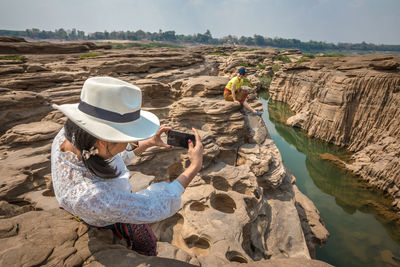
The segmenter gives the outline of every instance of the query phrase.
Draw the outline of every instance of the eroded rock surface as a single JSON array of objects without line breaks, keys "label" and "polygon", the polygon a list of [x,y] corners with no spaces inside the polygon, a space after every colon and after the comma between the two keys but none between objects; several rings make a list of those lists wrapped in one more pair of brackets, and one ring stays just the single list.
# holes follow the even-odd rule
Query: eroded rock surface
[{"label": "eroded rock surface", "polygon": [[105,49],[109,49],[112,47],[109,45],[101,45],[99,46],[94,43],[90,42],[74,43],[43,43],[27,42],[24,38],[10,37],[0,37],[0,53],[7,54],[5,53],[14,54],[21,54],[19,53],[28,54],[60,54],[73,53],[88,52],[89,50],[102,48]]},{"label": "eroded rock surface", "polygon": [[[261,118],[257,116],[243,115],[239,112],[240,106],[223,100],[222,93],[229,77],[222,75],[230,73],[241,62],[272,64],[276,50],[240,51],[227,57],[211,55],[209,48],[192,50],[140,49],[97,51],[99,56],[81,59],[79,54],[27,55],[24,61],[3,61],[0,65],[10,69],[0,74],[1,127],[0,132],[0,239],[1,265],[33,265],[146,266],[228,266],[233,263],[264,264],[295,266],[299,261],[310,266],[327,266],[322,262],[310,260],[315,246],[326,242],[328,235],[316,209],[310,202],[293,184],[295,180],[283,165],[279,152],[271,139]],[[181,210],[170,218],[152,225],[159,242],[159,257],[143,257],[130,250],[108,230],[99,230],[77,221],[65,211],[58,209],[51,184],[50,161],[50,150],[52,139],[62,126],[66,118],[61,113],[50,109],[51,104],[75,103],[79,101],[80,89],[85,79],[96,75],[109,75],[138,85],[143,91],[143,108],[157,114],[162,122],[181,130],[190,130],[192,126],[197,127],[202,138],[205,152],[203,168],[183,194]],[[152,148],[133,160],[129,166],[134,191],[160,181],[173,181],[181,172],[189,161],[183,149]],[[256,91],[261,85],[255,77],[269,71],[270,67],[253,73],[252,87],[248,86],[250,104],[260,110],[261,104],[256,99]]]},{"label": "eroded rock surface", "polygon": [[281,71],[277,72],[270,89],[271,99],[287,102],[297,114],[287,120],[287,124],[305,129],[308,135],[345,147],[354,152],[353,163],[349,163],[346,167],[390,195],[394,198],[393,206],[400,210],[400,156],[399,152],[400,142],[400,68],[399,70],[400,56],[374,55],[352,57],[336,58],[322,57],[298,64],[294,63],[288,64]]}]

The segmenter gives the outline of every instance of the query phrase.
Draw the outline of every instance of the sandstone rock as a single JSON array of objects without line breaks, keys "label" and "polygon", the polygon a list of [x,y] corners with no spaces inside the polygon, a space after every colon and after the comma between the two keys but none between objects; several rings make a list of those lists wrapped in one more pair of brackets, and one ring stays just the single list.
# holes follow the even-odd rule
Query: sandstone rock
[{"label": "sandstone rock", "polygon": [[26,89],[30,88],[31,90],[35,88],[43,88],[53,86],[63,82],[70,82],[74,81],[74,76],[69,73],[35,73],[29,76],[17,78],[13,80],[0,81],[0,85],[4,87],[14,89]]},{"label": "sandstone rock", "polygon": [[[258,192],[256,180],[246,165],[235,167],[223,164],[219,164],[211,169],[203,172],[200,179],[196,179],[183,194],[183,207],[179,213],[171,218],[159,223],[154,226],[156,234],[161,241],[171,242],[176,246],[181,247],[189,253],[195,254],[201,263],[206,265],[218,258],[218,262],[225,263],[232,261],[250,262],[251,259],[256,260],[269,257],[290,257],[295,256],[309,258],[302,233],[301,227],[296,229],[292,223],[290,231],[279,218],[291,217],[296,220],[297,212],[290,202],[280,202],[278,209],[269,210],[267,204],[275,206],[277,200],[272,196],[266,203],[267,193],[264,197]],[[272,249],[267,255],[264,251],[269,247],[273,247],[286,238],[291,241],[289,246]],[[270,233],[274,231],[280,231],[282,238],[274,243],[276,236]],[[283,217],[274,215],[277,210],[287,213]],[[202,227],[207,224],[211,224],[211,227]],[[267,224],[271,224],[271,228],[267,228]],[[243,236],[239,234],[243,228]],[[165,231],[172,228],[172,232]],[[300,247],[304,248],[299,252]]]},{"label": "sandstone rock", "polygon": [[88,263],[86,263],[82,266],[95,267],[103,266],[118,267],[128,267],[132,266],[145,267],[152,266],[161,267],[165,266],[178,267],[193,267],[198,265],[194,265],[181,261],[159,257],[151,257],[143,256],[132,251],[125,249],[116,249],[112,248],[107,250],[102,250],[96,253],[88,259]]},{"label": "sandstone rock", "polygon": [[298,49],[285,49],[287,50],[283,50],[282,53],[284,55],[300,54],[303,53]]},{"label": "sandstone rock", "polygon": [[[252,264],[254,261],[271,259],[271,263],[280,258],[292,257],[310,258],[293,192],[292,178],[283,165],[279,152],[269,135],[260,117],[240,114],[238,104],[223,100],[222,91],[229,78],[216,76],[218,72],[229,73],[243,60],[251,64],[269,64],[279,52],[275,50],[247,51],[238,53],[238,58],[212,55],[204,56],[215,48],[198,48],[198,50],[140,49],[101,51],[98,56],[81,60],[79,54],[38,54],[27,56],[27,63],[5,63],[5,66],[22,66],[26,72],[0,75],[0,119],[1,125],[0,166],[2,170],[0,183],[0,235],[5,241],[0,246],[2,264],[53,265],[130,266],[135,265],[170,266],[210,266],[231,264],[237,262]],[[190,131],[193,125],[197,128],[202,139],[204,150],[203,167],[182,196],[182,206],[179,212],[170,218],[152,225],[159,241],[159,257],[143,257],[127,249],[125,242],[114,238],[111,231],[93,229],[75,221],[66,212],[52,209],[58,205],[51,187],[50,158],[51,139],[66,120],[60,112],[51,110],[50,104],[75,103],[79,101],[80,90],[85,79],[93,75],[107,75],[117,77],[141,87],[143,94],[143,109],[152,111],[160,117],[161,123],[171,125],[176,129]],[[151,148],[128,164],[134,191],[139,190],[155,182],[174,180],[188,164],[188,157],[184,148]],[[256,89],[260,85],[257,76],[270,70],[251,68],[248,74],[255,87],[249,89],[249,103],[258,110],[261,104],[256,98]],[[32,257],[22,248],[35,246]],[[221,48],[221,51],[234,52],[232,48]],[[84,44],[91,49],[95,46]]]},{"label": "sandstone rock", "polygon": [[222,149],[227,150],[235,150],[238,145],[238,141],[243,139],[246,133],[246,126],[242,116],[238,111],[240,106],[232,102],[221,100],[223,99],[210,99],[198,97],[185,97],[173,104],[169,114],[172,123],[177,123],[184,127],[189,128],[193,126],[204,131],[210,131],[215,137],[216,144]]},{"label": "sandstone rock", "polygon": [[296,203],[296,207],[299,214],[307,244],[309,250],[312,258],[316,258],[315,249],[316,244],[321,248],[328,240],[329,234],[323,222],[321,221],[319,212],[318,210],[310,199],[300,192],[296,185],[293,186],[294,190]]},{"label": "sandstone rock", "polygon": [[22,67],[24,66],[9,66],[5,67],[2,67],[0,70],[0,75],[12,74],[17,73],[22,73],[26,70]]},{"label": "sandstone rock", "polygon": [[14,127],[5,133],[0,139],[0,144],[5,144],[9,145],[17,143],[31,143],[40,141],[47,140],[54,138],[62,126],[57,123],[52,122],[48,121],[42,122],[35,122],[27,124],[21,124]]},{"label": "sandstone rock", "polygon": [[196,96],[201,97],[207,97],[220,96],[220,99],[223,94],[224,89],[229,80],[227,77],[209,76],[201,76],[193,78],[188,78],[181,80],[177,80],[170,85],[177,90],[177,94],[181,97],[192,97]]},{"label": "sandstone rock", "polygon": [[27,65],[26,70],[28,72],[36,72],[45,71],[49,71],[49,69],[41,65],[37,64],[30,64],[32,65]]},{"label": "sandstone rock", "polygon": [[[11,217],[28,212],[36,209],[34,207],[30,205],[26,205],[22,206],[16,204],[10,203],[6,201],[0,201],[0,219]],[[14,200],[15,202],[19,204],[18,202]]]},{"label": "sandstone rock", "polygon": [[146,188],[150,185],[155,181],[155,176],[151,175],[146,175],[140,172],[134,171],[131,172],[130,182],[132,186],[132,192],[137,192]]},{"label": "sandstone rock", "polygon": [[[272,61],[273,58],[279,53],[277,49],[262,49],[264,50],[251,51],[247,51],[235,52],[230,56],[221,64],[219,66],[220,72],[223,74],[231,75],[236,73],[238,68],[242,65],[256,66],[258,64],[267,60],[267,62]],[[253,70],[248,69],[246,74],[252,74]]]},{"label": "sandstone rock", "polygon": [[[399,188],[400,184],[400,174],[399,156],[396,151],[400,140],[400,108],[400,98],[398,93],[400,86],[400,72],[393,71],[400,63],[400,56],[369,55],[365,56],[349,57],[337,59],[317,58],[308,64],[319,66],[309,70],[285,71],[279,72],[271,84],[270,93],[272,99],[286,102],[297,114],[287,120],[287,124],[301,127],[306,130],[308,135],[342,146],[346,146],[350,150],[358,153],[353,157],[354,163],[348,165],[348,168],[354,171],[364,179],[386,192],[390,193],[395,199],[393,204],[399,208],[399,198],[394,187]],[[364,152],[373,150],[375,156],[370,152]]]},{"label": "sandstone rock", "polygon": [[113,47],[109,44],[96,44],[92,42],[82,42],[79,44],[86,45],[92,50],[101,49],[110,49]]},{"label": "sandstone rock", "polygon": [[0,42],[26,42],[26,40],[24,38],[18,37],[4,36],[0,36]]},{"label": "sandstone rock", "polygon": [[128,58],[124,59],[119,58],[113,60],[109,58],[105,60],[100,58],[94,60],[101,64],[91,67],[91,73],[98,75],[109,73],[125,74],[126,73],[145,73],[149,71],[153,68],[160,70],[164,70],[169,68],[180,67],[186,67],[198,63],[205,61],[201,56],[195,54],[174,52],[157,52],[149,50],[145,54],[143,51],[140,55],[135,54],[133,60]]},{"label": "sandstone rock", "polygon": [[201,75],[210,75],[214,76],[218,74],[218,71],[215,65],[215,63],[206,61],[201,63],[202,64],[197,64],[177,69],[158,71],[147,75],[145,79],[156,79],[163,82],[172,82],[176,80],[185,78],[189,77],[193,77]]},{"label": "sandstone rock", "polygon": [[308,115],[309,112],[305,110],[302,110],[301,112],[287,119],[286,124],[292,126],[301,128],[304,123],[308,117],[309,113]]},{"label": "sandstone rock", "polygon": [[[246,264],[240,263],[231,263],[224,266],[232,266],[237,267],[241,266],[252,267],[295,267],[299,266],[310,267],[317,267],[322,266],[320,267],[327,266],[325,267],[332,266],[332,265],[326,263],[318,260],[310,260],[298,258],[294,259],[275,259],[263,260],[256,262]],[[238,262],[240,262],[239,259]]]},{"label": "sandstone rock", "polygon": [[248,142],[251,143],[256,143],[258,144],[263,143],[266,138],[270,138],[270,137],[265,124],[263,120],[260,116],[256,116],[252,114],[250,116],[246,116],[245,118],[246,122],[249,126],[250,131],[249,133]]},{"label": "sandstone rock", "polygon": [[112,45],[106,44],[96,44],[96,48],[93,49],[105,49],[107,50],[112,49]]},{"label": "sandstone rock", "polygon": [[[46,185],[45,189],[39,190],[30,191],[26,193],[21,195],[21,197],[27,202],[31,204],[20,207],[23,208],[31,207],[31,210],[50,210],[59,208],[59,204],[56,198],[55,197],[54,192],[51,186],[52,185]],[[47,177],[48,180],[46,182],[50,181],[51,177]],[[46,188],[50,187],[49,189]]]},{"label": "sandstone rock", "polygon": [[9,54],[17,53],[18,54],[38,54],[36,53],[45,54],[53,54],[76,53],[80,53],[87,52],[91,49],[87,44],[73,43],[57,43],[59,44],[51,43],[39,43],[17,42],[0,42],[0,53]]},{"label": "sandstone rock", "polygon": [[384,61],[379,61],[370,63],[370,65],[368,65],[374,69],[379,70],[396,70],[399,65],[400,67],[400,64],[399,63],[392,60],[388,60]]},{"label": "sandstone rock", "polygon": [[194,265],[199,266],[200,264],[196,257],[175,246],[171,245],[170,243],[164,242],[158,242],[157,247],[157,256],[163,258],[175,259],[180,261],[189,263]]},{"label": "sandstone rock", "polygon": [[32,147],[28,146],[24,148],[15,148],[3,157],[0,162],[2,167],[2,175],[0,178],[0,199],[11,201],[18,200],[21,196],[21,195],[31,191],[44,189],[50,185],[49,177],[50,169],[50,159],[49,161],[50,145],[48,140],[45,144],[41,143],[36,144]]},{"label": "sandstone rock", "polygon": [[51,266],[68,265],[99,266],[141,266],[138,264],[143,264],[143,266],[195,266],[180,261],[158,257],[146,257],[138,254],[126,248],[123,244],[113,242],[113,234],[111,230],[98,230],[95,228],[90,228],[82,222],[75,221],[71,215],[64,211],[55,209],[50,211],[30,212],[13,218],[0,220],[0,239],[2,239],[0,246],[0,266],[46,265]]},{"label": "sandstone rock", "polygon": [[264,187],[269,188],[277,188],[281,185],[287,174],[286,169],[283,165],[280,154],[274,143],[271,139],[267,139],[262,145],[246,144],[240,147],[238,154],[239,155],[238,162],[239,165],[245,164],[249,165],[252,172],[256,175],[258,179],[258,183]]},{"label": "sandstone rock", "polygon": [[44,99],[46,99],[49,103],[53,104],[54,103],[59,105],[63,104],[67,104],[78,103],[80,100],[80,94],[82,87],[82,85],[71,85],[67,86],[62,86],[52,87],[48,89],[43,90],[40,92],[40,96]]},{"label": "sandstone rock", "polygon": [[346,165],[348,169],[359,175],[368,182],[374,185],[388,193],[394,197],[393,206],[400,210],[400,170],[398,166],[400,163],[400,155],[398,151],[400,151],[400,142],[396,139],[392,137],[386,137],[378,142],[370,145],[355,153],[352,157],[353,162]]},{"label": "sandstone rock", "polygon": [[38,121],[48,113],[52,109],[45,104],[45,99],[40,95],[34,92],[12,91],[7,91],[0,94],[0,133],[3,134],[7,130],[17,124],[25,123],[29,122]]},{"label": "sandstone rock", "polygon": [[[266,253],[272,257],[270,258],[301,258],[310,259],[310,255],[308,250],[305,246],[306,242],[296,208],[289,203],[294,203],[294,194],[291,182],[290,176],[286,175],[280,187],[276,189],[267,191],[269,193],[264,193],[269,205],[270,213],[268,226],[266,230],[268,234],[266,241],[268,245],[268,249]],[[283,232],[282,229],[286,229]]]}]

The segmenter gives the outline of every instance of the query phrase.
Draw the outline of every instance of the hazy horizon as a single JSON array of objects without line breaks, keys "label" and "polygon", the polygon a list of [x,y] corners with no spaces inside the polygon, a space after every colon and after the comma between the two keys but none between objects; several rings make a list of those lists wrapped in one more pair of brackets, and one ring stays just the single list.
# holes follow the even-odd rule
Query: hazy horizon
[{"label": "hazy horizon", "polygon": [[146,1],[126,0],[88,0],[84,1],[72,0],[68,1],[56,0],[1,0],[0,5],[0,29],[11,30],[22,30],[36,28],[43,30],[53,30],[61,28],[68,30],[75,28],[90,33],[98,31],[133,31],[142,30],[148,32],[153,32],[173,30],[178,34],[188,34],[204,33],[207,29],[211,31],[213,37],[219,38],[230,35],[239,37],[257,34],[266,37],[294,38],[303,41],[322,41],[332,43],[344,42],[359,43],[364,42],[378,44],[400,44],[400,0],[384,0],[380,1],[370,0],[264,0],[173,0],[169,1],[153,0]]}]

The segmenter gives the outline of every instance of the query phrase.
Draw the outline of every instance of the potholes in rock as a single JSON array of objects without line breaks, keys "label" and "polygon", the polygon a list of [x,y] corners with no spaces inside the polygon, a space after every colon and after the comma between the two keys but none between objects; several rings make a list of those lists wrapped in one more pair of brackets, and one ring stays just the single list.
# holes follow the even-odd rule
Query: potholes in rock
[{"label": "potholes in rock", "polygon": [[224,177],[216,176],[211,179],[213,187],[219,190],[227,192],[230,188],[230,186],[226,179]]},{"label": "potholes in rock", "polygon": [[236,209],[236,204],[235,202],[229,195],[225,194],[216,194],[212,196],[210,202],[212,207],[217,210],[226,213],[234,213],[234,212]]},{"label": "potholes in rock", "polygon": [[183,216],[178,213],[173,216],[159,223],[156,227],[160,234],[159,239],[159,241],[173,243],[174,237],[175,239],[174,233],[179,233],[181,229],[184,222],[184,220]]},{"label": "potholes in rock", "polygon": [[200,202],[196,202],[198,201],[195,202],[190,205],[190,210],[195,211],[203,211],[209,208],[208,206]]},{"label": "potholes in rock", "polygon": [[248,260],[240,253],[236,251],[227,251],[226,255],[225,255],[228,260],[232,262],[247,263],[248,263]]},{"label": "potholes in rock", "polygon": [[198,236],[199,235],[192,235],[187,238],[184,239],[184,241],[186,245],[194,254],[199,255],[207,255],[210,248],[210,242],[207,238]]},{"label": "potholes in rock", "polygon": [[169,166],[167,170],[170,181],[172,181],[176,179],[184,170],[184,169],[181,162],[175,162]]},{"label": "potholes in rock", "polygon": [[232,186],[232,190],[242,194],[250,195],[252,194],[249,188],[249,185],[246,184],[240,181],[238,181]]},{"label": "potholes in rock", "polygon": [[236,162],[237,156],[237,152],[234,150],[221,150],[217,157],[218,160],[223,162],[229,165],[230,165],[234,166]]}]

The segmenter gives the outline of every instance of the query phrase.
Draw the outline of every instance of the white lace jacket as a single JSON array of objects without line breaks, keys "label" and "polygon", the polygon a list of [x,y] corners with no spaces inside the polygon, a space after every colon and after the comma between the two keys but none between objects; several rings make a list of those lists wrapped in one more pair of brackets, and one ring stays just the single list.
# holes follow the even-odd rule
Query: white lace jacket
[{"label": "white lace jacket", "polygon": [[124,163],[128,163],[134,157],[134,153],[125,151],[115,156],[111,163],[121,171],[121,175],[113,179],[104,179],[97,177],[90,173],[74,153],[68,151],[63,153],[60,149],[60,145],[65,141],[64,130],[62,128],[53,141],[51,155],[51,165],[53,186],[56,197],[60,205],[66,210],[72,214],[78,216],[86,222],[91,225],[100,227],[109,225],[119,222],[137,224],[155,222],[170,217],[179,210],[181,201],[181,195],[184,189],[180,183],[176,181],[169,183],[164,182],[152,184],[148,188],[135,193],[131,193],[131,186],[129,180],[129,171]]}]

